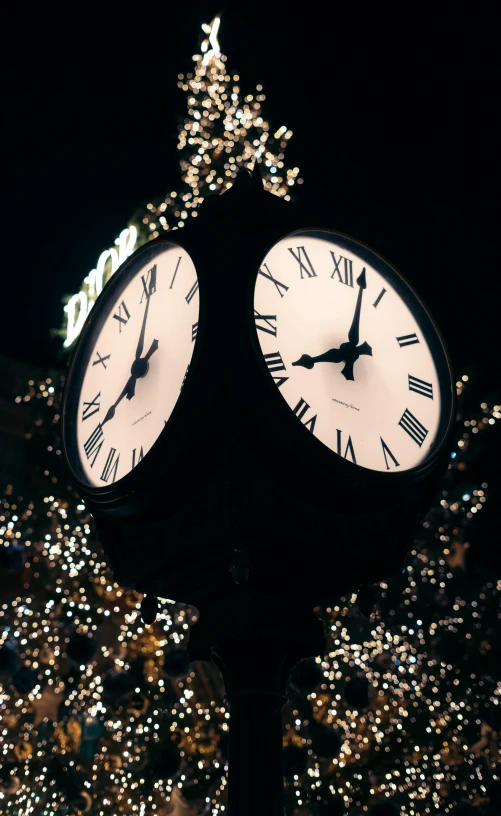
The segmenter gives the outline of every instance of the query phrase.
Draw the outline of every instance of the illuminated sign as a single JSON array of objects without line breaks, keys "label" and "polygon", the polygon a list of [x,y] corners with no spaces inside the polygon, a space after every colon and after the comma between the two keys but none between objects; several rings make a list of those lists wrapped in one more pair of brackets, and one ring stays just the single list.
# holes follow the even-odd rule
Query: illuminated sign
[{"label": "illuminated sign", "polygon": [[81,291],[71,297],[64,309],[67,316],[66,335],[63,345],[67,348],[72,345],[82,329],[86,319],[107,280],[114,274],[122,263],[131,255],[135,248],[138,236],[136,227],[132,225],[123,230],[115,241],[115,246],[101,253],[96,266],[85,278]]}]

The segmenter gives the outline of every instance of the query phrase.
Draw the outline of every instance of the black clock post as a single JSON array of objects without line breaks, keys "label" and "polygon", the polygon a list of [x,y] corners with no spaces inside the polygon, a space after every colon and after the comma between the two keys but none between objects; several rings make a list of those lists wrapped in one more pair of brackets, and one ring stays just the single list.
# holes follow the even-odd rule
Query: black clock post
[{"label": "black clock post", "polygon": [[212,659],[220,669],[225,683],[225,700],[229,706],[230,718],[228,791],[230,816],[284,816],[282,741],[283,736],[282,709],[287,699],[286,684],[290,670],[303,657],[321,655],[324,651],[324,635],[322,622],[307,608],[296,609],[279,594],[264,596],[258,589],[242,586],[237,598],[228,603],[216,603],[206,619],[202,616],[190,634],[189,654],[192,659]]},{"label": "black clock post", "polygon": [[[454,414],[453,379],[437,328],[420,302],[417,320],[433,354],[442,395],[440,425],[428,453],[417,467],[377,471],[362,467],[324,445],[285,402],[265,362],[257,338],[254,290],[264,257],[279,240],[305,227],[332,230],[335,225],[265,193],[259,176],[240,171],[234,190],[205,201],[196,222],[162,239],[191,257],[199,281],[200,307],[193,355],[174,408],[149,450],[125,475],[103,481],[98,487],[86,480],[76,430],[82,409],[79,395],[92,348],[94,327],[112,313],[123,284],[133,274],[140,276],[148,253],[154,254],[161,238],[135,252],[109,282],[89,315],[69,370],[63,408],[63,450],[76,487],[96,519],[99,535],[117,582],[146,594],[144,617],[151,620],[151,597],[171,598],[197,607],[200,617],[190,632],[188,651],[192,660],[213,659],[222,671],[230,710],[229,771],[229,816],[283,816],[282,713],[289,670],[302,658],[325,653],[324,628],[312,609],[401,572],[405,548],[418,517],[428,503],[446,459]],[[324,365],[344,365],[344,378],[351,380],[373,349],[357,332],[366,274],[357,274],[348,339],[326,353]],[[136,390],[149,388],[156,362],[164,351],[142,333],[129,380],[114,409],[117,415]],[[296,373],[322,362],[306,349],[302,357],[291,360]],[[419,303],[409,285],[390,270],[392,277],[410,304]],[[276,314],[258,314],[266,329],[275,334]],[[190,307],[193,280],[180,302],[183,309]],[[143,340],[153,356],[149,369],[143,362]],[[157,280],[154,298],[170,297]],[[269,277],[267,285],[285,286]]]}]

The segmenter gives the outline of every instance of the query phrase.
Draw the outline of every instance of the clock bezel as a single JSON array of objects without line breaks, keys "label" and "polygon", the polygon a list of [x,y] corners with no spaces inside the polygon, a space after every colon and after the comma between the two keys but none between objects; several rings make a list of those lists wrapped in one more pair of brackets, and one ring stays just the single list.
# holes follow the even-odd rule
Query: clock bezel
[{"label": "clock bezel", "polygon": [[[297,212],[295,228],[278,236],[269,246],[263,256],[248,292],[251,302],[247,311],[249,328],[254,349],[258,356],[260,367],[268,382],[268,391],[280,406],[286,429],[285,434],[289,435],[294,427],[304,443],[310,442],[309,447],[327,467],[336,464],[344,474],[345,480],[361,486],[373,487],[384,479],[386,485],[416,482],[424,477],[444,454],[444,450],[454,426],[455,410],[455,399],[454,382],[450,360],[442,335],[430,311],[407,278],[377,250],[362,240],[345,232],[338,231],[329,226],[297,226],[301,216]],[[398,471],[373,470],[354,463],[340,456],[308,430],[297,418],[275,384],[265,362],[254,318],[254,295],[260,269],[268,254],[278,243],[298,235],[307,235],[313,237],[322,237],[322,233],[333,236],[340,246],[352,251],[356,248],[358,257],[373,266],[384,278],[389,277],[394,288],[412,312],[429,347],[436,367],[438,379],[446,384],[441,390],[441,407],[439,424],[433,445],[425,459],[413,467]],[[422,319],[417,319],[414,306],[417,302]],[[389,276],[384,269],[389,269]]]},{"label": "clock bezel", "polygon": [[[111,509],[117,508],[129,499],[134,507],[132,496],[157,457],[162,439],[168,435],[175,441],[169,445],[173,458],[177,452],[175,432],[181,421],[181,414],[186,414],[188,402],[186,396],[196,368],[204,333],[205,317],[200,290],[200,276],[188,241],[179,241],[169,232],[139,247],[124,262],[112,277],[108,280],[87,317],[70,359],[64,390],[61,413],[62,421],[62,448],[65,461],[79,494]],[[183,388],[165,425],[149,450],[138,464],[121,478],[112,483],[97,487],[89,483],[82,466],[77,444],[78,409],[82,384],[95,341],[101,326],[100,320],[110,309],[110,300],[114,304],[119,295],[147,262],[148,255],[153,260],[167,246],[178,247],[189,255],[195,267],[198,283],[199,302],[197,335]]]}]

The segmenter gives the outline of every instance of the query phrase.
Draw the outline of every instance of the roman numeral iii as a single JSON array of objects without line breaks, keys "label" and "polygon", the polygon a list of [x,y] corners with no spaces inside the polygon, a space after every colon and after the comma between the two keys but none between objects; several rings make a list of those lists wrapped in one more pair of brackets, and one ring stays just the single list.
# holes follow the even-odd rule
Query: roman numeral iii
[{"label": "roman numeral iii", "polygon": [[291,248],[288,248],[288,250],[299,264],[300,270],[301,279],[303,279],[303,270],[308,278],[316,277],[316,273],[303,245],[302,247],[297,247],[296,252]]},{"label": "roman numeral iii", "polygon": [[407,408],[398,423],[415,442],[421,447],[424,440],[428,433],[428,431]]},{"label": "roman numeral iii", "polygon": [[408,380],[409,390],[422,395],[431,399],[433,399],[433,388],[432,384],[424,381],[411,375],[408,375]]}]

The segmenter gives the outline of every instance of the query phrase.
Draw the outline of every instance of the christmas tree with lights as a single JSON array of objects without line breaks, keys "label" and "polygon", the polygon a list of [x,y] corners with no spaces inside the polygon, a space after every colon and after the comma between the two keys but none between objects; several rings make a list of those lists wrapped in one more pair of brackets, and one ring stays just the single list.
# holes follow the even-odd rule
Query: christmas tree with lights
[{"label": "christmas tree with lights", "polygon": [[187,94],[188,114],[180,128],[177,147],[181,154],[180,162],[182,185],[180,189],[171,192],[160,200],[148,203],[145,212],[139,212],[135,218],[140,222],[142,240],[155,238],[164,230],[183,227],[193,217],[198,217],[197,209],[207,195],[222,193],[231,188],[240,169],[252,170],[256,161],[259,162],[264,189],[290,202],[293,185],[302,183],[298,167],[286,168],[284,152],[293,133],[284,124],[274,131],[263,116],[262,103],[266,99],[261,85],[257,86],[254,93],[242,94],[239,75],[226,67],[226,56],[220,52],[218,40],[220,18],[216,17],[211,24],[202,25],[205,36],[201,43],[201,53],[194,55],[194,71],[178,75],[178,87]]},{"label": "christmas tree with lights", "polygon": [[[155,623],[146,626],[140,616],[141,595],[116,584],[97,541],[93,520],[68,481],[60,450],[60,402],[64,376],[33,381],[11,398],[30,410],[31,471],[21,494],[15,484],[7,486],[0,511],[0,665],[2,746],[0,761],[0,810],[6,814],[54,814],[211,816],[225,812],[229,712],[224,703],[221,675],[212,663],[189,664],[185,644],[198,613],[191,607],[164,599]],[[318,610],[328,632],[325,655],[301,662],[292,672],[284,715],[284,763],[287,816],[379,816],[472,813],[483,816],[501,813],[499,772],[501,719],[500,584],[494,572],[469,564],[471,531],[488,498],[488,485],[475,473],[475,459],[499,431],[500,407],[494,400],[478,401],[465,376],[457,383],[459,410],[457,435],[438,498],[418,530],[402,575],[372,588],[370,599],[344,598],[335,606]],[[265,188],[287,200],[298,178],[298,168],[285,169],[283,153],[292,134],[284,125],[274,132],[262,115],[263,88],[243,96],[238,74],[228,70],[218,42],[219,17],[206,27],[192,73],[178,76],[179,86],[187,95],[187,116],[178,136],[183,184],[139,213],[142,243],[166,230],[180,228],[193,216],[205,196],[229,189],[239,170],[260,162]]]},{"label": "christmas tree with lights", "polygon": [[374,587],[362,610],[356,597],[342,599],[338,606],[320,610],[328,632],[328,650],[322,659],[304,661],[292,671],[284,747],[288,814],[379,816],[441,814],[493,816],[501,811],[501,716],[501,583],[495,570],[468,564],[469,539],[475,519],[488,499],[488,484],[477,479],[475,464],[483,450],[494,443],[501,407],[491,402],[476,402],[467,392],[467,375],[457,382],[459,418],[450,461],[435,503],[418,529],[402,575]]}]

